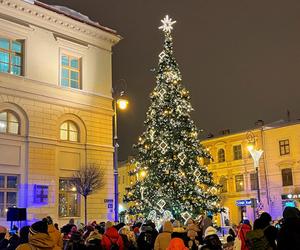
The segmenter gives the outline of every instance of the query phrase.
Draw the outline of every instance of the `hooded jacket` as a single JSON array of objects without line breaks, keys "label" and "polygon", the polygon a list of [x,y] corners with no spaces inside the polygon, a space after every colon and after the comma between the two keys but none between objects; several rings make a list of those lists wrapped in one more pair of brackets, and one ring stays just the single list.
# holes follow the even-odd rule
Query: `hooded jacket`
[{"label": "hooded jacket", "polygon": [[50,236],[48,234],[42,233],[36,233],[38,234],[30,235],[29,238],[29,242],[24,244],[19,245],[17,248],[17,250],[53,250],[54,248],[54,243]]},{"label": "hooded jacket", "polygon": [[171,240],[171,235],[173,231],[173,226],[171,222],[170,221],[166,221],[163,226],[163,232],[158,235],[155,241],[154,248],[154,250],[165,250],[168,246]]},{"label": "hooded jacket", "polygon": [[63,246],[63,240],[60,232],[55,228],[53,224],[49,224],[48,227],[48,231],[49,235],[53,241],[54,243],[54,249],[57,250],[61,250]]},{"label": "hooded jacket", "polygon": [[123,241],[121,237],[118,233],[117,229],[115,227],[112,227],[108,228],[104,235],[102,237],[101,245],[103,246],[104,250],[110,250],[111,246],[112,243],[116,243],[119,247],[119,250],[123,250],[124,248]]}]

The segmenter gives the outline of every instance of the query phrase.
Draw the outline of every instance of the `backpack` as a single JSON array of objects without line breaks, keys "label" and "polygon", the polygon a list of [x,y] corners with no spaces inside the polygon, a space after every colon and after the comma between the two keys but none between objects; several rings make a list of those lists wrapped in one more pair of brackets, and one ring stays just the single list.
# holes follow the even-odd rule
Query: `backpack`
[{"label": "backpack", "polygon": [[119,245],[116,243],[118,242],[114,242],[108,237],[110,241],[111,244],[110,249],[111,250],[119,250]]},{"label": "backpack", "polygon": [[149,245],[152,245],[153,241],[152,238],[152,233],[148,232],[146,232],[144,236],[144,242]]},{"label": "backpack", "polygon": [[267,228],[261,229],[256,229],[252,231],[247,232],[246,236],[247,240],[247,245],[248,245],[250,250],[268,250],[272,249],[269,242],[266,237],[265,238],[264,232],[269,226],[265,227]]}]

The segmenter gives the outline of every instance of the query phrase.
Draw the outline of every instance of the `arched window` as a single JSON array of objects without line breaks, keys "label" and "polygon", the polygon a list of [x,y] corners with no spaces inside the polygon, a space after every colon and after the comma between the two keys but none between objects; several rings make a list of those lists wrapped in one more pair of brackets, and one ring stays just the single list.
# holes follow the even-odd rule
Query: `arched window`
[{"label": "arched window", "polygon": [[19,131],[20,124],[19,119],[15,113],[11,111],[3,111],[1,112],[0,113],[0,133],[19,134],[20,129]]},{"label": "arched window", "polygon": [[227,192],[227,178],[224,176],[222,176],[219,181],[219,183],[221,186],[221,192],[223,193]]},{"label": "arched window", "polygon": [[223,150],[222,148],[218,150],[218,162],[225,162],[225,153],[224,148]]},{"label": "arched window", "polygon": [[62,140],[74,142],[78,142],[79,140],[79,131],[77,126],[74,122],[70,121],[66,121],[62,123],[60,127],[60,139]]}]

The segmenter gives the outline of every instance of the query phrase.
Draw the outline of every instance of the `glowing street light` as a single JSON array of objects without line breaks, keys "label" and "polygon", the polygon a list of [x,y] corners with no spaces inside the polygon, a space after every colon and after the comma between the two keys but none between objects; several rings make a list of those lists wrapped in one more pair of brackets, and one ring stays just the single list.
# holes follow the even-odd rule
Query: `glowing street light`
[{"label": "glowing street light", "polygon": [[125,99],[121,98],[117,100],[118,108],[122,110],[128,109],[127,108],[129,103],[127,99]]}]

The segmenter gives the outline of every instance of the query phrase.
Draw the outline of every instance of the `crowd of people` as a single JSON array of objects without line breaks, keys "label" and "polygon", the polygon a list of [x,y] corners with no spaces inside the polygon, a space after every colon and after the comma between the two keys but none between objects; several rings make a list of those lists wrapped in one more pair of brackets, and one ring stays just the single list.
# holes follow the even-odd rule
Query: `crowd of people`
[{"label": "crowd of people", "polygon": [[300,250],[300,212],[297,208],[287,207],[283,213],[283,219],[277,226],[272,225],[272,217],[267,213],[262,213],[259,218],[254,221],[252,229],[249,220],[244,220],[237,226],[230,227],[227,235],[223,235],[220,240],[218,231],[213,226],[211,217],[207,216],[202,217],[199,221],[189,219],[185,225],[181,225],[179,221],[173,220],[164,222],[159,230],[152,221],[138,222],[131,224],[105,222],[97,223],[96,221],[92,222],[87,225],[75,225],[74,219],[70,219],[69,223],[60,228],[53,221],[51,217],[47,217],[28,226],[23,227],[19,232],[9,233],[5,227],[0,226],[0,249],[16,250],[110,250],[201,250]]}]

